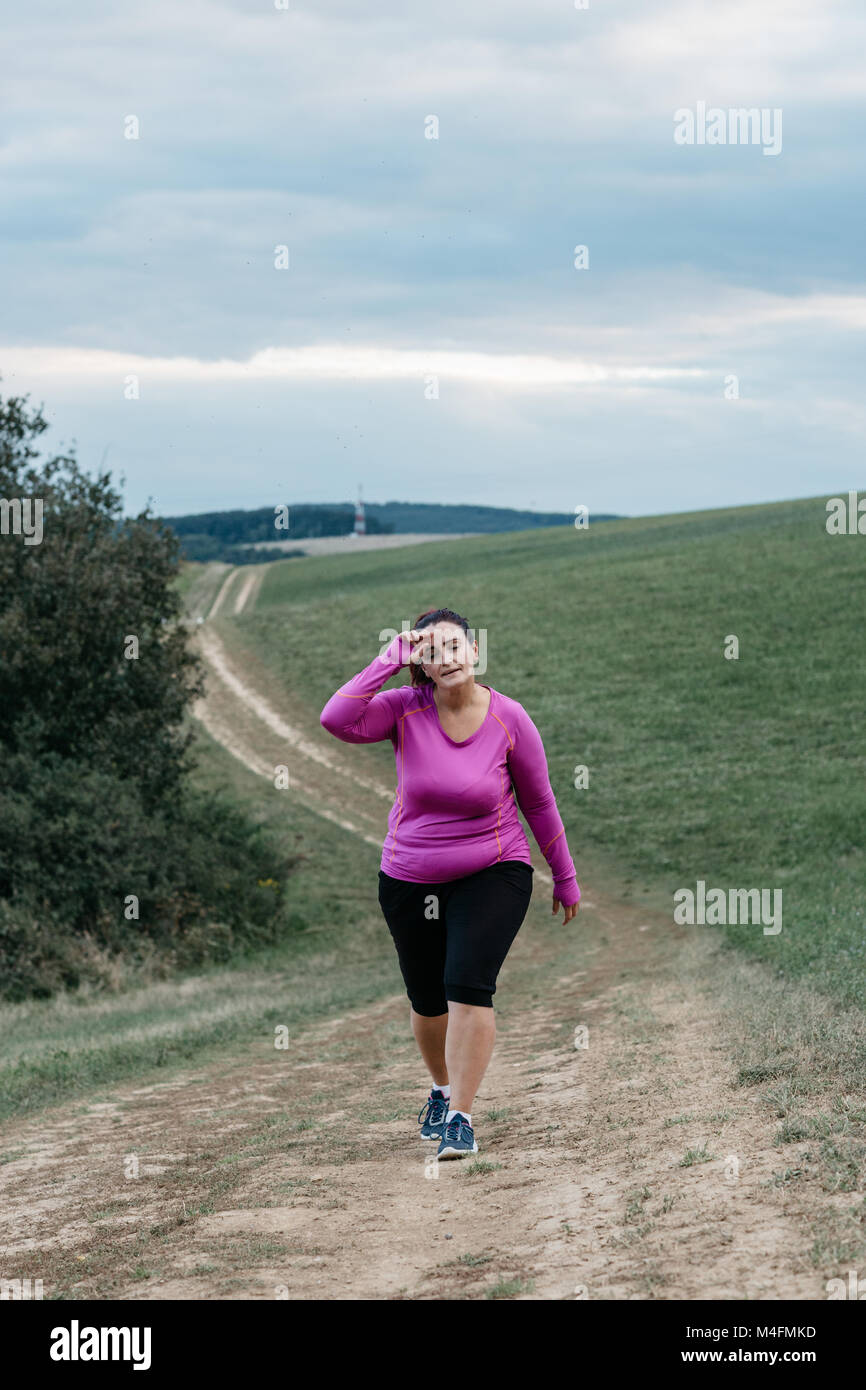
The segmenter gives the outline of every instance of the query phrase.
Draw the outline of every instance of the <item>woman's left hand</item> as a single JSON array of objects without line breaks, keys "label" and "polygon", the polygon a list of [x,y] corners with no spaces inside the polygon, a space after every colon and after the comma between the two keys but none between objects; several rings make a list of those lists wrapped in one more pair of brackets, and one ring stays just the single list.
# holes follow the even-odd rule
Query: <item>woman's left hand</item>
[{"label": "woman's left hand", "polygon": [[[563,926],[568,922],[578,913],[579,903],[575,903],[570,905],[562,904],[564,912],[563,921]],[[554,894],[553,900],[552,911],[554,915],[558,912],[560,902]]]}]

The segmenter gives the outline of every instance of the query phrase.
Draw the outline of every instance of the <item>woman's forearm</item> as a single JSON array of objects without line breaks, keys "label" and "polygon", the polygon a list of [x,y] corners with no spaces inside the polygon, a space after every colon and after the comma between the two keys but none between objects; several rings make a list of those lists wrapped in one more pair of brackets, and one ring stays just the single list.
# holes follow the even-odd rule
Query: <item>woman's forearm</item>
[{"label": "woman's forearm", "polygon": [[345,742],[360,743],[380,741],[390,735],[395,726],[397,705],[394,698],[398,691],[379,692],[386,681],[400,670],[405,663],[401,644],[406,640],[404,634],[398,634],[385,651],[338,689],[327,702],[320,714],[320,723],[329,733]]},{"label": "woman's forearm", "polygon": [[567,905],[580,901],[580,890],[576,877],[575,867],[568,848],[564,826],[550,781],[546,756],[540,734],[530,717],[523,711],[513,732],[514,744],[509,756],[509,764],[518,804],[551,870],[556,898]]}]

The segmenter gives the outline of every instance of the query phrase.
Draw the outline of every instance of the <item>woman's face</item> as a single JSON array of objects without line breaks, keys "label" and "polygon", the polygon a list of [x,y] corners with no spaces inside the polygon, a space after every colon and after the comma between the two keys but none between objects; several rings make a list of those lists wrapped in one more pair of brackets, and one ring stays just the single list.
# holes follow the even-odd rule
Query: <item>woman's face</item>
[{"label": "woman's face", "polygon": [[421,664],[423,672],[429,676],[439,689],[453,688],[464,684],[473,678],[473,670],[478,657],[477,645],[461,627],[449,622],[440,622],[429,628],[421,629],[424,659]]}]

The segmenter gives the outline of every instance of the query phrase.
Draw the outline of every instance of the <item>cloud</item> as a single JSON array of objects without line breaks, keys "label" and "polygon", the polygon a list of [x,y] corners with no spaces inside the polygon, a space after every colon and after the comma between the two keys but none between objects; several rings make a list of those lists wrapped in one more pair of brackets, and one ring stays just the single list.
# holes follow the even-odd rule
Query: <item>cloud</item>
[{"label": "cloud", "polygon": [[297,348],[267,348],[246,359],[161,358],[77,348],[0,348],[0,359],[11,376],[45,383],[61,379],[121,381],[130,374],[158,381],[214,383],[263,380],[304,381],[420,380],[434,374],[453,381],[499,385],[514,390],[592,384],[666,381],[704,375],[700,368],[611,365],[540,356],[464,352],[403,350],[367,345],[322,344]]},{"label": "cloud", "polygon": [[[813,407],[824,451],[842,458],[864,440],[856,352],[866,319],[859,206],[866,168],[862,139],[866,10],[854,0],[734,0],[723,6],[680,0],[660,8],[635,0],[577,10],[566,0],[446,0],[434,7],[292,0],[287,11],[239,0],[153,0],[145,7],[84,0],[71,7],[18,7],[5,25],[4,117],[0,147],[4,389],[39,387],[63,428],[83,441],[113,439],[139,495],[172,455],[165,486],[201,478],[192,429],[200,431],[209,470],[237,505],[237,451],[252,430],[262,460],[280,459],[287,436],[322,451],[317,486],[340,489],[342,460],[360,455],[359,392],[385,423],[363,417],[378,468],[399,472],[420,424],[405,399],[426,374],[452,384],[425,426],[461,463],[457,481],[498,467],[511,448],[503,420],[512,421],[556,494],[579,440],[610,465],[669,476],[671,428],[694,459],[670,496],[684,506],[726,487],[783,494],[794,457],[800,478],[817,476],[803,450],[818,447],[804,423]],[[701,100],[713,105],[783,107],[784,147],[776,160],[751,147],[676,147],[673,111]],[[133,441],[121,396],[124,375],[155,383]],[[706,413],[728,371],[741,378],[739,415]],[[291,271],[278,275],[272,260],[277,243],[290,247]],[[122,122],[132,112],[141,120],[140,140],[125,140]],[[590,270],[573,269],[574,245],[590,246]],[[439,140],[424,139],[427,115],[439,117]],[[630,485],[617,475],[619,507]],[[329,453],[328,427],[341,439]]]}]

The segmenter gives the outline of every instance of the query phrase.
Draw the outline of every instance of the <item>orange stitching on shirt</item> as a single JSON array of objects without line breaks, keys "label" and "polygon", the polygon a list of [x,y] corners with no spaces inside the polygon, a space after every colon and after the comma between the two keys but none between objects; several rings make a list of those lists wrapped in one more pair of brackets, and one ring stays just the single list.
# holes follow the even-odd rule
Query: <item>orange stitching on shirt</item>
[{"label": "orange stitching on shirt", "polygon": [[[498,831],[502,821],[502,807],[508,794],[501,798],[498,810],[499,812],[497,824],[494,828],[494,833],[496,837],[499,852],[498,859],[501,859],[502,851]],[[491,708],[489,711],[493,719],[499,722],[505,733],[509,743],[509,751],[513,751],[514,747],[514,743],[509,731],[503,721]],[[509,790],[512,797],[515,793],[512,785]],[[502,781],[503,773],[500,767],[500,777]],[[491,703],[492,701],[492,691],[491,693]]]},{"label": "orange stitching on shirt", "polygon": [[[498,859],[501,859],[502,853],[498,830],[502,822],[502,807],[508,796],[514,796],[514,791],[513,786],[509,786],[509,791],[501,798],[498,809],[499,814],[497,824],[494,828],[494,833],[497,840],[498,852]],[[502,768],[500,768],[500,778],[502,783],[504,774]]]},{"label": "orange stitching on shirt", "polygon": [[392,850],[389,860],[390,865],[395,853],[397,831],[403,811],[404,750],[404,721],[410,715],[431,708],[428,705],[404,712],[400,719],[400,774],[398,786],[398,794],[400,809],[392,834],[393,838]]},{"label": "orange stitching on shirt", "polygon": [[[496,838],[498,850],[497,860],[501,860],[502,854],[501,843],[498,832],[500,826],[502,821],[502,807],[505,797],[504,795],[501,795],[498,811],[498,818],[496,826],[494,828],[494,833]],[[502,792],[503,774],[502,769],[500,768],[500,776],[501,790]]]},{"label": "orange stitching on shirt", "polygon": [[510,734],[507,728],[501,719],[496,714],[491,711],[492,717],[499,723],[505,732],[509,742],[509,746],[510,750],[513,750],[514,744]]},{"label": "orange stitching on shirt", "polygon": [[564,825],[562,830],[555,835],[545,848],[541,851],[546,858],[547,856],[547,852],[552,844],[564,833]]}]

